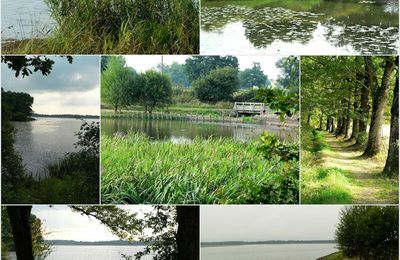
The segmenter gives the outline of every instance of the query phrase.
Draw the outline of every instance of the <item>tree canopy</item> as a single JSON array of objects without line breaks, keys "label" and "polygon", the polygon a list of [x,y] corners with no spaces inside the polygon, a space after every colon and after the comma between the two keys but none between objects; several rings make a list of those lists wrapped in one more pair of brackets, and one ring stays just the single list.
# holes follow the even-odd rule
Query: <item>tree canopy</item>
[{"label": "tree canopy", "polygon": [[206,75],[213,70],[218,69],[216,68],[230,67],[234,68],[238,70],[239,66],[238,59],[234,56],[192,56],[186,60],[186,71],[188,77],[191,83],[201,77]]},{"label": "tree canopy", "polygon": [[249,88],[257,86],[257,87],[268,86],[270,85],[270,81],[268,79],[267,75],[265,75],[261,68],[260,63],[254,62],[252,67],[239,72],[240,88]]},{"label": "tree canopy", "polygon": [[362,259],[398,259],[399,239],[398,234],[399,230],[398,217],[399,214],[398,207],[384,206],[355,206],[348,207],[341,211],[341,218],[336,231],[336,239],[340,249],[345,256],[353,258],[358,257]]}]

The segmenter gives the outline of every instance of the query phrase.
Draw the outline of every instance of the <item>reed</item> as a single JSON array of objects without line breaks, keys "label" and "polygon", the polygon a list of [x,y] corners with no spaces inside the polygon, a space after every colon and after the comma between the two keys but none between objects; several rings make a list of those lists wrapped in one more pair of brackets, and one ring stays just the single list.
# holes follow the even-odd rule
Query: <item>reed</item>
[{"label": "reed", "polygon": [[119,54],[191,54],[199,52],[199,19],[198,2],[191,0],[171,0],[165,1],[149,0],[45,0],[58,26],[49,38],[39,42],[42,44],[31,44],[35,40],[13,43],[14,48],[10,45],[2,50],[6,52],[47,53],[68,54],[72,53],[79,54],[104,54],[108,53]]},{"label": "reed", "polygon": [[266,160],[257,150],[256,144],[241,143],[229,138],[213,139],[195,139],[191,144],[174,144],[168,141],[160,142],[152,142],[142,135],[135,133],[131,133],[126,136],[118,138],[102,135],[101,147],[102,153],[101,163],[102,167],[101,179],[102,203],[130,203],[139,204],[143,203],[164,204],[234,204],[269,203],[289,204],[298,202],[298,161],[283,162],[277,159]]}]

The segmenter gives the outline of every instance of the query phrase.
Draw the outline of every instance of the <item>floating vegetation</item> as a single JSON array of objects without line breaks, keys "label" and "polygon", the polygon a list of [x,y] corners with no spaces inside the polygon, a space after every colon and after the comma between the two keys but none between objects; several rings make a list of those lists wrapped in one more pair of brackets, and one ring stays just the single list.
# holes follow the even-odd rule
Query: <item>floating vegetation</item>
[{"label": "floating vegetation", "polygon": [[[396,53],[399,42],[398,35],[398,23],[390,21],[384,22],[377,22],[376,19],[367,22],[363,19],[356,17],[333,17],[323,12],[300,11],[296,11],[280,7],[268,7],[254,8],[241,5],[227,5],[223,6],[203,6],[201,16],[201,27],[204,32],[212,32],[222,34],[226,26],[230,24],[239,23],[244,27],[244,37],[249,40],[254,47],[266,49],[274,43],[277,42],[305,44],[315,40],[325,42],[348,52],[367,54],[373,53],[374,54],[383,53],[387,54]],[[207,41],[207,37],[203,37],[201,41]],[[317,30],[320,34],[315,35]],[[359,17],[363,17],[362,13]],[[381,20],[385,20],[384,16]]]}]

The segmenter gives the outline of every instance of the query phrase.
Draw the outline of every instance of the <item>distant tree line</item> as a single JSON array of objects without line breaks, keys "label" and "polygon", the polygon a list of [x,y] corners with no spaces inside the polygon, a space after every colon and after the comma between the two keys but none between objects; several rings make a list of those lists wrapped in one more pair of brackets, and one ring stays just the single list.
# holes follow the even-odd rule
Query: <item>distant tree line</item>
[{"label": "distant tree line", "polygon": [[[222,101],[234,101],[238,100],[249,101],[255,100],[264,101],[266,97],[257,97],[258,93],[256,89],[270,87],[271,83],[267,76],[263,72],[259,63],[253,63],[253,67],[240,71],[238,60],[235,56],[193,56],[185,60],[185,64],[173,63],[169,65],[159,64],[153,69],[143,73],[137,73],[134,69],[127,67],[123,57],[102,57],[102,101],[113,106],[115,111],[134,104],[144,106],[146,112],[151,113],[155,107],[167,107],[173,102],[172,93],[182,94],[183,100],[192,100],[191,94],[177,87],[174,92],[172,86],[189,87],[193,92],[193,96],[198,100],[205,103],[214,103]],[[299,81],[299,60],[295,57],[280,59],[276,65],[283,70],[278,80],[278,88],[282,89],[284,93],[297,93]]]}]

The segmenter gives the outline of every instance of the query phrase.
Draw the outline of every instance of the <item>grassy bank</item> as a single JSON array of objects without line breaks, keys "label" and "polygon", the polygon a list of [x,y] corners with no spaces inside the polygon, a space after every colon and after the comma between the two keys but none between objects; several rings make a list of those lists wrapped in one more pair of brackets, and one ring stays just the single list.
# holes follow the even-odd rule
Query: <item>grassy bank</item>
[{"label": "grassy bank", "polygon": [[103,203],[131,203],[136,204],[145,203],[168,204],[183,203],[187,204],[198,203],[202,204],[223,203],[276,203],[289,204],[298,202],[298,160],[293,160],[285,162],[275,158],[268,160],[257,150],[256,144],[248,144],[237,142],[231,139],[196,139],[190,144],[174,144],[170,142],[152,142],[142,135],[132,133],[123,138],[115,138],[103,135],[101,144],[102,154],[102,183],[101,187]]},{"label": "grassy bank", "polygon": [[350,258],[346,257],[340,252],[336,252],[334,253],[333,253],[329,255],[316,259],[319,260],[351,260],[356,258]]},{"label": "grassy bank", "polygon": [[60,161],[48,165],[48,178],[41,180],[36,180],[30,177],[24,177],[17,185],[12,188],[3,184],[2,199],[2,203],[33,204],[85,204],[98,203],[99,199],[99,157],[83,151],[68,154]]},{"label": "grassy bank", "polygon": [[302,170],[301,175],[302,180],[301,201],[305,204],[337,204],[364,203],[381,204],[392,203],[394,204],[398,202],[398,180],[385,178],[381,174],[385,162],[378,156],[377,158],[367,159],[361,157],[362,152],[353,147],[351,141],[345,141],[340,137],[337,138],[327,132],[314,130],[304,127],[302,129]]},{"label": "grassy bank", "polygon": [[199,18],[198,3],[192,0],[146,1],[119,0],[105,1],[79,0],[46,0],[53,18],[58,25],[48,38],[25,40],[7,43],[2,46],[3,53],[21,53],[28,54],[32,53],[81,54],[135,54],[194,54],[199,52]]}]

